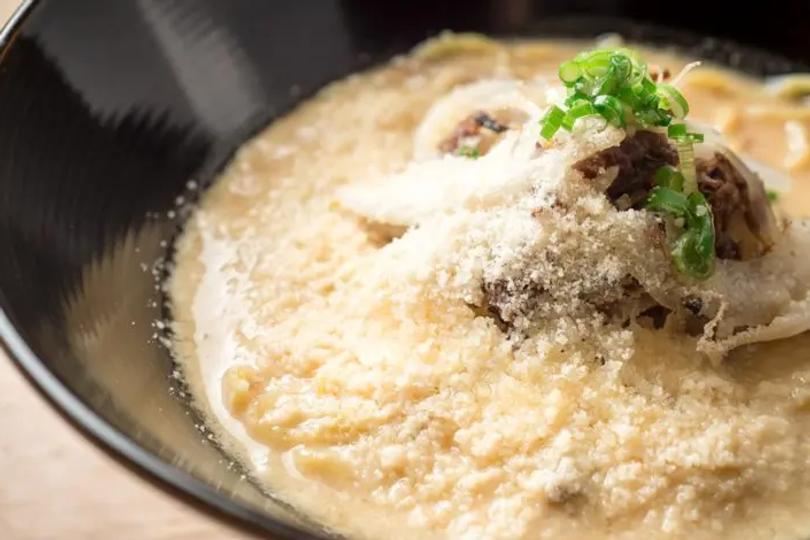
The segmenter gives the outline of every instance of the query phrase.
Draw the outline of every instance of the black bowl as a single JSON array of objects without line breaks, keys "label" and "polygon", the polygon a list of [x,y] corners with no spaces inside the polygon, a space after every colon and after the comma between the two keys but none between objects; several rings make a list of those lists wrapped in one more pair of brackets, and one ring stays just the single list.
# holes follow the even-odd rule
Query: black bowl
[{"label": "black bowl", "polygon": [[[446,2],[367,2],[210,0],[40,0],[21,7],[3,33],[0,78],[0,248],[6,257],[0,268],[0,334],[11,357],[34,384],[67,419],[129,467],[181,495],[241,524],[284,537],[323,538],[327,533],[290,508],[263,493],[199,428],[201,423],[173,373],[172,359],[152,321],[164,315],[158,260],[167,258],[184,216],[169,218],[179,197],[196,197],[200,190],[187,190],[190,180],[206,187],[242,142],[274,118],[329,81],[391,57],[441,29],[474,30],[503,35],[591,36],[613,30],[639,41],[673,44],[761,75],[797,70],[810,58],[810,3],[773,2],[768,10],[705,2],[696,8],[683,1],[665,5],[648,1],[541,1],[518,0]],[[761,53],[748,46],[771,49],[784,56]],[[717,34],[721,39],[696,39],[694,35]],[[729,37],[746,46],[727,44]]]}]

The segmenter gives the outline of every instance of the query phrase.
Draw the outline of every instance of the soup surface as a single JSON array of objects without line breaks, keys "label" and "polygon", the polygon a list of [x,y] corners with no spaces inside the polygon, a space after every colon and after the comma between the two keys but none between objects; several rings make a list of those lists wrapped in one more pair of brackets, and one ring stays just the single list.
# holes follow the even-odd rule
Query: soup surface
[{"label": "soup surface", "polygon": [[[432,261],[454,249],[437,243],[453,236],[422,231],[424,250],[405,250],[401,230],[375,227],[339,203],[338,191],[401,170],[413,158],[416,132],[432,105],[457,87],[481,80],[555,81],[559,64],[590,44],[562,42],[495,42],[472,36],[442,37],[387,65],[334,83],[248,143],[202,200],[177,246],[176,267],[170,283],[176,356],[197,402],[225,447],[246,463],[266,488],[328,527],[351,536],[374,538],[633,538],[674,537],[797,538],[810,530],[810,335],[742,347],[714,364],[695,351],[694,340],[636,323],[607,335],[595,327],[576,340],[558,327],[542,329],[517,342],[493,318],[441,295],[442,285],[465,271],[462,265],[436,272]],[[720,129],[732,149],[789,173],[793,183],[777,202],[781,212],[798,217],[810,215],[807,134],[810,109],[773,95],[759,82],[710,65],[690,72],[680,85],[691,106],[691,117]],[[647,60],[675,74],[691,59],[645,50]],[[597,338],[609,352],[593,353]]]}]

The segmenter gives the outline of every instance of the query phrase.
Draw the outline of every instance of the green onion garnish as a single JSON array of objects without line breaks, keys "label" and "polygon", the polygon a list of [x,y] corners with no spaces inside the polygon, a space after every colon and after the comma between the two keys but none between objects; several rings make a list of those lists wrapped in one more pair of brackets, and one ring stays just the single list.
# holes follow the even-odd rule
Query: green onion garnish
[{"label": "green onion garnish", "polygon": [[661,167],[654,175],[655,186],[649,193],[645,208],[649,211],[665,215],[671,218],[673,227],[677,234],[671,241],[671,255],[677,271],[696,279],[706,279],[713,273],[715,256],[715,229],[710,205],[698,188],[694,158],[693,140],[683,124],[672,124],[668,130],[668,134],[675,139],[680,163],[680,171],[668,166]]},{"label": "green onion garnish", "polygon": [[668,166],[662,166],[655,174],[654,179],[657,186],[665,187],[678,192],[683,192],[684,180],[683,174],[678,170]]},{"label": "green onion garnish", "polygon": [[565,117],[565,113],[562,109],[555,105],[550,108],[541,121],[541,136],[547,140],[551,138],[558,130],[560,128]]},{"label": "green onion garnish", "polygon": [[688,103],[681,93],[673,85],[662,83],[657,84],[657,95],[661,98],[659,108],[670,111],[674,117],[680,119],[685,117],[689,111]]},{"label": "green onion garnish", "polygon": [[687,195],[698,191],[696,168],[694,160],[694,150],[692,142],[689,140],[681,139],[676,141],[676,147],[679,160],[679,167],[684,179],[684,186],[683,190]]},{"label": "green onion garnish", "polygon": [[[624,48],[614,49],[604,49],[582,52],[572,59],[561,64],[558,71],[559,78],[568,89],[568,97],[565,101],[566,110],[553,107],[541,121],[541,135],[546,139],[553,137],[560,127],[570,131],[578,119],[585,116],[600,115],[613,125],[620,127],[630,126],[642,128],[669,126],[673,118],[678,119],[685,117],[689,110],[688,102],[674,86],[667,84],[657,84],[650,78],[646,65],[634,51]],[[682,136],[694,141],[700,140],[701,134],[689,134],[684,129]],[[570,114],[575,104],[580,105],[575,114]],[[590,104],[591,108],[584,107],[584,103]]]},{"label": "green onion garnish", "polygon": [[670,231],[675,235],[670,241],[673,263],[678,271],[695,279],[705,279],[713,273],[715,257],[715,233],[711,207],[698,188],[693,145],[704,140],[703,134],[690,132],[683,120],[689,112],[689,104],[680,91],[671,84],[657,83],[650,77],[646,65],[634,51],[625,48],[585,51],[559,66],[559,78],[569,91],[563,108],[553,104],[541,121],[541,136],[546,139],[553,137],[560,128],[571,131],[578,119],[598,114],[612,125],[623,128],[638,128],[667,127],[667,136],[675,143],[679,160],[679,168],[666,166],[659,169],[654,176],[655,187],[649,193],[645,208],[649,211],[668,217],[671,221]]},{"label": "green onion garnish", "polygon": [[685,124],[671,124],[668,128],[667,133],[669,137],[675,139],[687,136],[687,129]]},{"label": "green onion garnish", "polygon": [[593,105],[596,111],[610,123],[619,127],[623,127],[625,123],[624,108],[622,102],[617,98],[610,95],[602,94],[604,95],[598,95],[593,101]]},{"label": "green onion garnish", "polygon": [[704,136],[702,133],[688,132],[685,124],[680,123],[678,124],[670,124],[667,131],[668,137],[677,141],[703,142]]},{"label": "green onion garnish", "polygon": [[715,253],[715,235],[712,214],[708,203],[700,192],[695,192],[688,196],[690,212],[686,221],[686,228],[683,234],[675,241],[672,254],[676,268],[683,273],[697,279],[706,279],[711,275],[714,269]]},{"label": "green onion garnish", "polygon": [[688,200],[686,195],[669,187],[657,186],[651,190],[646,203],[646,209],[654,212],[668,214],[685,219],[688,212]]},{"label": "green onion garnish", "polygon": [[578,78],[579,79],[582,74],[579,64],[573,61],[568,61],[561,64],[558,73],[560,80],[565,84],[574,84]]},{"label": "green onion garnish", "polygon": [[462,145],[456,150],[456,155],[466,157],[472,159],[477,159],[480,155],[478,149],[474,147],[466,145]]},{"label": "green onion garnish", "polygon": [[[673,182],[680,173],[664,166],[656,174],[656,182],[660,179],[662,183],[653,188],[649,194],[645,208],[649,211],[671,217],[677,235],[672,242],[671,256],[677,271],[696,279],[706,279],[713,273],[715,258],[715,234],[712,214],[710,205],[699,191],[687,195],[677,189],[677,181]],[[670,182],[669,187],[662,185],[666,181]]]},{"label": "green onion garnish", "polygon": [[778,201],[780,195],[779,192],[772,190],[766,190],[766,194],[767,198],[770,202],[774,202]]},{"label": "green onion garnish", "polygon": [[584,100],[580,100],[571,105],[562,122],[562,127],[570,131],[573,127],[576,120],[582,117],[597,114],[598,111],[594,105],[588,101]]}]

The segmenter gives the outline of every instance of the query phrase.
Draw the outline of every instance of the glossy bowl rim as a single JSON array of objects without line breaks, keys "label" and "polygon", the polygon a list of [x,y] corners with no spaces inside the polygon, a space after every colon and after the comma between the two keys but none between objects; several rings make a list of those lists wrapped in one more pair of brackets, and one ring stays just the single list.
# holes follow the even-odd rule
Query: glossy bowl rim
[{"label": "glossy bowl rim", "polygon": [[[49,406],[54,411],[84,437],[116,462],[163,492],[183,501],[205,516],[215,518],[254,536],[263,531],[284,539],[323,540],[328,537],[314,535],[302,529],[255,510],[222,495],[206,483],[181,470],[143,447],[130,437],[109,423],[75,394],[54,374],[28,345],[4,309],[0,306],[0,345],[12,363]],[[0,30],[0,57],[7,49],[26,18],[41,1],[37,0],[23,0]],[[216,510],[215,516],[205,510]]]}]

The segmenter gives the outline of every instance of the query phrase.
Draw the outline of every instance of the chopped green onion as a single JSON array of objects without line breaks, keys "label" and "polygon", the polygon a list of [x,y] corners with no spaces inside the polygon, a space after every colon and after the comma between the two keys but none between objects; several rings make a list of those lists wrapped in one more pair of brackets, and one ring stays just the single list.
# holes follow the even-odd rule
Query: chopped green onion
[{"label": "chopped green onion", "polygon": [[704,136],[702,133],[688,132],[685,124],[680,123],[678,124],[670,124],[667,133],[668,137],[677,141],[684,140],[691,142],[703,142]]},{"label": "chopped green onion", "polygon": [[571,130],[576,120],[583,117],[591,115],[598,114],[598,112],[594,105],[587,101],[583,101],[573,105],[565,115],[561,125],[567,130]]},{"label": "chopped green onion", "polygon": [[625,84],[633,66],[630,59],[622,55],[613,55],[610,59],[610,64],[604,76],[599,79],[599,84],[597,84],[593,92],[597,95],[613,95]]},{"label": "chopped green onion", "polygon": [[590,102],[590,98],[586,95],[575,91],[571,93],[565,101],[564,104],[569,107],[576,103],[583,102]]},{"label": "chopped green onion", "polygon": [[682,94],[672,85],[663,83],[659,83],[657,86],[657,94],[661,99],[663,108],[668,109],[672,113],[675,118],[683,118],[688,114],[689,110],[688,103]]},{"label": "chopped green onion", "polygon": [[622,104],[616,97],[609,95],[599,95],[594,100],[593,104],[595,109],[609,122],[620,127],[624,126],[625,122],[624,115],[624,109]]},{"label": "chopped green onion", "polygon": [[[583,51],[572,59],[559,65],[559,78],[569,90],[563,108],[552,106],[541,120],[541,136],[548,140],[561,128],[571,131],[578,119],[592,115],[600,115],[609,123],[619,127],[643,128],[667,127],[667,135],[676,145],[679,162],[678,168],[666,166],[659,168],[654,175],[655,186],[650,190],[645,208],[649,211],[668,216],[677,235],[670,239],[672,262],[681,273],[696,279],[705,279],[713,272],[715,256],[715,233],[711,207],[698,189],[693,145],[704,140],[703,133],[689,132],[685,123],[672,121],[684,119],[689,111],[688,103],[680,91],[671,84],[657,83],[650,78],[646,65],[634,51],[624,48]],[[769,199],[774,200],[776,196],[768,192]]]},{"label": "chopped green onion", "polygon": [[550,139],[559,129],[565,116],[565,112],[554,104],[545,115],[541,121],[541,136],[546,139]]},{"label": "chopped green onion", "polygon": [[779,192],[772,190],[766,190],[766,194],[767,198],[770,202],[774,202],[778,201],[780,195]]},{"label": "chopped green onion", "polygon": [[560,65],[558,73],[560,80],[567,86],[573,85],[582,75],[582,71],[578,64],[574,61],[567,61]]},{"label": "chopped green onion", "polygon": [[478,149],[474,147],[466,145],[462,145],[456,150],[456,155],[466,157],[472,159],[477,159],[480,155]]},{"label": "chopped green onion", "polygon": [[573,88],[575,94],[582,95],[587,99],[592,99],[593,87],[593,80],[585,77],[582,77],[575,82],[572,88]]},{"label": "chopped green onion", "polygon": [[621,100],[624,104],[629,106],[635,110],[643,106],[643,101],[639,97],[634,91],[633,89],[627,86],[624,86],[616,92],[616,97]]},{"label": "chopped green onion", "polygon": [[656,186],[651,190],[646,203],[646,208],[654,212],[670,214],[676,217],[686,218],[689,210],[688,201],[687,197],[682,193],[668,187]]},{"label": "chopped green onion", "polygon": [[670,120],[669,116],[657,109],[650,108],[639,111],[636,111],[635,116],[640,125],[644,127],[653,126],[665,126],[669,124]]},{"label": "chopped green onion", "polygon": [[687,136],[687,129],[686,124],[680,123],[678,124],[671,124],[668,128],[667,133],[668,137],[675,139]]},{"label": "chopped green onion", "polygon": [[[570,131],[578,118],[593,114],[600,114],[611,124],[620,127],[628,126],[642,128],[670,126],[673,118],[684,118],[690,109],[684,97],[674,86],[667,84],[657,84],[650,78],[646,65],[634,51],[624,48],[582,51],[572,59],[561,64],[558,71],[560,79],[569,90],[564,104],[567,109],[561,109],[563,115],[552,109],[543,120],[542,136],[547,139],[553,136],[560,127]],[[677,137],[694,142],[701,142],[703,137],[700,133],[689,133],[684,125],[676,128]],[[589,103],[593,109],[588,108],[584,103]],[[575,107],[577,112],[570,113]]]},{"label": "chopped green onion", "polygon": [[604,50],[588,51],[579,54],[574,60],[582,67],[586,74],[593,78],[605,75],[610,65],[612,56],[616,53],[609,49],[602,49]]},{"label": "chopped green onion", "polygon": [[[566,114],[560,121],[560,127],[570,131],[578,118],[594,114],[602,115],[608,122],[616,126],[637,125],[641,127],[666,126],[671,121],[669,110],[661,110],[662,98],[657,95],[658,86],[650,79],[646,66],[636,53],[628,49],[620,48],[581,52],[573,59],[561,64],[558,72],[561,80],[569,89],[565,106],[572,109],[582,106],[572,113],[563,110]],[[556,121],[552,116],[542,122],[544,127],[548,126],[543,137],[554,135]]]},{"label": "chopped green onion", "polygon": [[640,81],[640,94],[645,95],[653,95],[656,93],[657,87],[656,83],[652,81],[649,77],[646,77]]},{"label": "chopped green onion", "polygon": [[680,262],[676,257],[676,266],[682,265],[685,273],[697,279],[704,279],[710,276],[714,269],[715,249],[715,236],[713,220],[709,204],[700,192],[694,192],[687,197],[690,207],[689,223],[683,247],[678,254],[683,258]]},{"label": "chopped green onion", "polygon": [[684,193],[690,194],[698,191],[696,169],[694,159],[694,150],[692,142],[688,140],[680,140],[676,142],[676,147],[679,159],[679,167],[684,179]]},{"label": "chopped green onion", "polygon": [[706,255],[705,248],[711,241],[711,248],[713,249],[714,236],[713,229],[701,229],[687,232],[680,236],[675,242],[671,253],[676,269],[681,273],[697,279],[706,279],[712,275],[714,268],[714,254]]},{"label": "chopped green onion", "polygon": [[631,74],[633,67],[631,59],[625,55],[619,54],[614,54],[611,58],[611,64],[609,70],[613,72],[613,76],[618,80],[623,82],[626,81]]},{"label": "chopped green onion", "polygon": [[672,244],[671,256],[677,271],[696,279],[705,279],[713,273],[715,254],[715,236],[713,220],[710,207],[704,196],[699,192],[692,193],[687,196],[671,187],[656,186],[651,190],[646,203],[646,210],[667,215],[678,223],[681,231]]},{"label": "chopped green onion", "polygon": [[704,212],[704,210],[708,209],[708,203],[704,196],[701,192],[697,191],[686,196],[693,211],[691,216],[698,220],[706,220],[710,213]]},{"label": "chopped green onion", "polygon": [[678,192],[683,192],[684,178],[680,171],[668,166],[663,166],[656,171],[654,177],[655,185],[669,188]]}]

